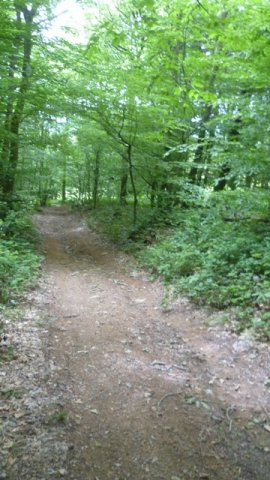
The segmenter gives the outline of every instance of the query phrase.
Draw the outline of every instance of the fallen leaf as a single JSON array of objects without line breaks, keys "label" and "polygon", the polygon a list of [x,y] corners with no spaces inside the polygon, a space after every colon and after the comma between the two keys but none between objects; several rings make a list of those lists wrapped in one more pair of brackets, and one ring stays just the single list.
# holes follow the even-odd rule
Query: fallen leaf
[{"label": "fallen leaf", "polygon": [[145,392],[144,395],[145,398],[148,398],[152,396],[152,393],[150,392]]},{"label": "fallen leaf", "polygon": [[14,465],[16,461],[16,459],[12,457],[11,456],[8,460],[8,464],[10,467]]},{"label": "fallen leaf", "polygon": [[16,414],[14,415],[16,419],[19,419],[26,415],[26,413],[24,412],[16,412],[18,413],[14,413]]},{"label": "fallen leaf", "polygon": [[9,441],[5,443],[4,448],[6,449],[10,449],[14,446],[14,442],[13,441]]},{"label": "fallen leaf", "polygon": [[99,413],[97,409],[90,409],[90,412],[94,414],[98,415]]},{"label": "fallen leaf", "polygon": [[59,471],[59,472],[61,476],[65,476],[67,474],[67,470],[63,468],[62,467]]}]

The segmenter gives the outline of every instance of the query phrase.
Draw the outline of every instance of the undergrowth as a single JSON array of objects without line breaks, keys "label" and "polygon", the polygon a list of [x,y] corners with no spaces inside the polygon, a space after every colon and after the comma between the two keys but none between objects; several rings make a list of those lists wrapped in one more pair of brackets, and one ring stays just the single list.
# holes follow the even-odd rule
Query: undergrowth
[{"label": "undergrowth", "polygon": [[102,226],[102,231],[136,255],[142,265],[147,267],[154,276],[162,278],[165,283],[173,285],[176,294],[184,294],[198,304],[207,305],[220,310],[229,309],[229,318],[234,319],[234,328],[239,331],[251,328],[255,335],[270,340],[270,223],[268,219],[268,198],[260,196],[236,192],[226,192],[214,195],[200,208],[185,208],[175,207],[173,211],[165,216],[156,211],[145,208],[140,214],[138,224],[134,227],[131,222],[131,213],[128,207],[120,210],[119,207],[105,206],[90,216],[92,224]]},{"label": "undergrowth", "polygon": [[133,225],[133,220],[132,205],[120,206],[115,203],[108,204],[104,202],[96,210],[92,210],[88,218],[88,222],[89,226],[110,237],[113,242],[119,245],[127,251],[133,252],[138,250],[149,241],[150,242],[155,237],[158,226],[157,219],[154,220],[151,226],[151,222],[153,214],[149,207],[145,206],[140,208],[138,214],[138,221],[136,225]]},{"label": "undergrowth", "polygon": [[20,211],[15,211],[11,210],[6,215],[4,220],[0,220],[0,304],[14,304],[25,289],[32,281],[35,278],[40,267],[41,259],[35,252],[34,244],[36,240],[36,233],[27,214]]}]

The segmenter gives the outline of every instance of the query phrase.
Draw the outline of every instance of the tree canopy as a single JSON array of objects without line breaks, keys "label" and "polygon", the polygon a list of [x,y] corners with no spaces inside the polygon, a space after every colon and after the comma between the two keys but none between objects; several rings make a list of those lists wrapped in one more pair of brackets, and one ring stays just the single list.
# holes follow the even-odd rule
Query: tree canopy
[{"label": "tree canopy", "polygon": [[[226,2],[206,0],[119,0],[113,7],[101,8],[99,15],[93,15],[93,5],[83,2],[88,34],[86,44],[66,36],[55,38],[47,33],[53,22],[57,0],[2,0],[0,16],[0,70],[1,86],[0,109],[0,192],[2,204],[12,207],[16,198],[25,199],[30,203],[44,205],[51,200],[71,201],[97,208],[106,199],[115,202],[124,210],[132,203],[132,221],[134,231],[139,228],[141,209],[148,205],[153,219],[164,218],[172,227],[197,215],[197,234],[204,235],[200,230],[203,220],[211,212],[205,221],[219,226],[210,234],[218,238],[223,228],[219,222],[232,222],[237,231],[230,230],[230,235],[238,235],[237,230],[253,232],[252,244],[258,259],[264,258],[263,253],[258,253],[253,243],[265,242],[266,234],[261,225],[269,221],[269,186],[270,178],[269,155],[269,130],[270,10],[268,0],[230,0]],[[196,259],[189,276],[191,284],[185,283],[184,290],[189,291],[196,279],[190,276],[203,267]],[[168,258],[159,272],[172,277]],[[268,264],[266,260],[262,282],[268,282]],[[204,247],[197,245],[198,257],[205,255]],[[195,229],[185,226],[191,236],[197,235]],[[256,305],[261,305],[258,294],[253,292]],[[250,278],[258,273],[249,265]],[[178,259],[182,256],[183,244],[178,248]],[[216,303],[221,306],[231,303],[222,300]],[[261,303],[268,303],[268,293]],[[246,254],[253,256],[249,247]],[[266,292],[270,286],[261,287]]]}]

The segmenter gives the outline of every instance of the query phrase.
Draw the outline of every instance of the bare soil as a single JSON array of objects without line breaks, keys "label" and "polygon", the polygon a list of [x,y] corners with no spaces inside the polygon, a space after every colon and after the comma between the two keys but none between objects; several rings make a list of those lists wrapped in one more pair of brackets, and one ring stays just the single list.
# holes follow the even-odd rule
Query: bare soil
[{"label": "bare soil", "polygon": [[1,479],[43,480],[64,478],[76,480],[270,480],[270,368],[269,345],[256,342],[246,334],[237,336],[223,326],[215,324],[213,313],[197,309],[184,299],[173,301],[164,307],[162,286],[159,282],[151,283],[130,257],[120,252],[106,240],[87,228],[84,218],[65,207],[54,206],[34,216],[34,220],[41,233],[45,255],[44,274],[41,286],[29,296],[20,328],[21,337],[18,342],[18,322],[13,327],[17,357],[3,365],[2,378],[14,389],[22,389],[19,396],[0,394],[0,410],[3,442]]}]

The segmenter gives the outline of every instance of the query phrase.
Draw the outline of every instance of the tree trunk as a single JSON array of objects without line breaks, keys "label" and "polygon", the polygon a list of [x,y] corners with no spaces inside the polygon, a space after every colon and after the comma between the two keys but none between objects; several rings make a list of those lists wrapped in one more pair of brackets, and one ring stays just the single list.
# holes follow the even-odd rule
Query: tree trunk
[{"label": "tree trunk", "polygon": [[89,152],[87,152],[85,156],[85,160],[86,178],[86,192],[87,202],[89,203],[91,199],[92,186],[91,185],[91,167],[90,169],[91,163],[91,157]]},{"label": "tree trunk", "polygon": [[133,173],[132,156],[132,146],[128,144],[127,151],[127,158],[129,169],[129,174],[132,188],[133,196],[133,224],[135,225],[137,221],[137,214],[138,200],[136,186],[134,177]]},{"label": "tree trunk", "polygon": [[[23,15],[24,21],[23,29],[21,35],[16,35],[14,42],[14,48],[20,49],[21,43],[21,36],[23,44],[23,60],[21,74],[21,81],[17,96],[17,101],[13,110],[9,99],[8,103],[6,117],[6,128],[8,129],[5,133],[5,141],[2,148],[2,169],[4,174],[2,180],[3,193],[7,196],[11,196],[14,192],[16,173],[19,155],[19,132],[24,110],[26,94],[30,86],[31,68],[32,34],[33,20],[37,12],[37,8],[28,9],[27,6],[22,6],[15,4],[18,26],[21,26],[21,15]],[[5,159],[3,158],[5,154]]]},{"label": "tree trunk", "polygon": [[66,175],[67,165],[66,158],[65,156],[63,165],[62,180],[62,203],[65,203],[66,199]]},{"label": "tree trunk", "polygon": [[206,128],[205,124],[210,120],[212,113],[213,108],[212,105],[208,105],[202,117],[200,127],[199,125],[198,144],[195,152],[194,161],[195,165],[191,169],[189,175],[190,181],[194,184],[198,183],[198,178],[202,169],[204,168],[204,160],[205,146],[204,144],[206,136]]},{"label": "tree trunk", "polygon": [[220,191],[224,190],[227,184],[228,178],[229,177],[227,177],[230,172],[231,169],[229,165],[227,164],[223,164],[221,167],[219,174],[219,177],[215,186],[214,187],[214,191]]},{"label": "tree trunk", "polygon": [[122,154],[122,171],[120,187],[120,205],[122,206],[126,206],[127,202],[127,194],[128,176],[127,165],[126,152]]},{"label": "tree trunk", "polygon": [[193,184],[197,184],[198,182],[198,178],[200,170],[202,170],[203,166],[204,148],[204,143],[206,134],[206,130],[204,126],[201,126],[200,128],[198,140],[198,144],[195,152],[194,161],[195,165],[191,168],[189,175],[189,179]]},{"label": "tree trunk", "polygon": [[[214,191],[220,191],[225,189],[226,185],[230,185],[229,186],[233,191],[236,187],[236,178],[232,176],[231,175],[229,179],[229,175],[231,171],[231,165],[229,162],[225,162],[221,167],[219,174],[219,177],[215,186],[214,187]],[[235,142],[236,144],[239,140],[240,132],[239,130],[242,122],[240,118],[236,118],[234,121],[234,125],[232,127],[229,132],[229,138],[230,142]]]},{"label": "tree trunk", "polygon": [[151,185],[150,200],[150,205],[152,209],[154,208],[156,204],[157,188],[157,180],[153,181]]},{"label": "tree trunk", "polygon": [[98,196],[98,192],[100,173],[100,153],[99,149],[96,153],[95,160],[94,176],[93,191],[93,207],[95,210],[97,206]]}]

